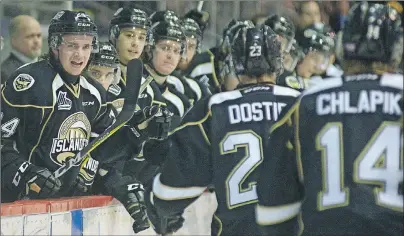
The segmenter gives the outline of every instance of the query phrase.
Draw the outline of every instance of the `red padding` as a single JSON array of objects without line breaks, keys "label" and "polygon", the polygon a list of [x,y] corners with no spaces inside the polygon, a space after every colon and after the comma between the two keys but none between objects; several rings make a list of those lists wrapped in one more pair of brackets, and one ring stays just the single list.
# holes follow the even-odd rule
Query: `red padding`
[{"label": "red padding", "polygon": [[78,209],[106,206],[112,204],[113,196],[83,196],[85,197],[67,198],[55,199],[33,200],[24,200],[18,201],[11,203],[1,203],[1,216],[11,216],[27,214],[35,214],[48,213],[63,212]]}]

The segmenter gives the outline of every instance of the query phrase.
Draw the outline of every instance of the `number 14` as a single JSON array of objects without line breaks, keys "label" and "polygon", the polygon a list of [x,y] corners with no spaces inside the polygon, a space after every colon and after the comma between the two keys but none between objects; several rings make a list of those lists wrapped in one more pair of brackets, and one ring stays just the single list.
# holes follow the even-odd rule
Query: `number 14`
[{"label": "number 14", "polygon": [[[402,166],[403,162],[402,143],[401,124],[394,122],[384,122],[373,135],[368,143],[356,159],[354,163],[354,168],[353,179],[355,183],[362,184],[378,185],[382,187],[374,187],[375,200],[377,205],[402,212],[403,210],[403,195],[399,193],[399,185],[403,180],[403,171]],[[318,208],[320,211],[332,208],[347,206],[349,203],[349,189],[344,186],[344,164],[342,124],[338,122],[326,124],[316,137],[316,148],[322,153],[323,185],[323,190],[318,195]]]}]

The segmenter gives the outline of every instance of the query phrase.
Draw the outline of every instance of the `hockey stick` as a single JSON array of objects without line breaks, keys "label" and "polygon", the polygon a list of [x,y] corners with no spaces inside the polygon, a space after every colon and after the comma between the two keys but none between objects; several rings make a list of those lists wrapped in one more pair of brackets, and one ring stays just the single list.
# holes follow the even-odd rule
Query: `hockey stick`
[{"label": "hockey stick", "polygon": [[[132,118],[135,112],[138,97],[142,88],[140,88],[142,78],[143,70],[143,64],[141,60],[137,59],[134,59],[128,62],[127,69],[127,83],[125,91],[125,101],[122,110],[117,117],[115,122],[110,126],[100,135],[96,138],[89,144],[76,154],[74,158],[67,159],[63,166],[62,166],[54,172],[54,176],[58,178],[66,173],[71,167],[79,165],[82,161],[87,155],[120,129],[123,126]],[[143,91],[147,85],[143,86]]]},{"label": "hockey stick", "polygon": [[201,12],[204,4],[204,1],[199,1],[197,7],[197,11],[200,12]]}]

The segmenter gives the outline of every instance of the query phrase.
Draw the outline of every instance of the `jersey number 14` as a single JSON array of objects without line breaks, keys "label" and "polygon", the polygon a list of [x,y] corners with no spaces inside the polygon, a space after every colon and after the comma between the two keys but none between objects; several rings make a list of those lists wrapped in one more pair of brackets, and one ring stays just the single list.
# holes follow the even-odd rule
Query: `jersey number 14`
[{"label": "jersey number 14", "polygon": [[[375,200],[377,205],[399,211],[403,211],[403,196],[400,192],[399,187],[403,180],[403,154],[402,141],[401,124],[396,122],[384,122],[376,131],[354,162],[353,171],[353,181],[358,184],[362,184],[377,185],[381,187],[374,187]],[[316,140],[317,149],[322,152],[323,180],[323,190],[318,195],[318,209],[323,210],[331,208],[347,206],[349,203],[349,189],[344,186],[344,159],[343,134],[342,123],[328,123],[318,134]]]}]

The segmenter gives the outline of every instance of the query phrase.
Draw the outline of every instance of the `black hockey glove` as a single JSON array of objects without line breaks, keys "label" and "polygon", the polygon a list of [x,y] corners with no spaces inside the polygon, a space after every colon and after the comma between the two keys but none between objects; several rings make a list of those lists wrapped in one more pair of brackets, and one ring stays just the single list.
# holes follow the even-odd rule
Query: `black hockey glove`
[{"label": "black hockey glove", "polygon": [[54,177],[52,172],[45,168],[36,166],[30,163],[26,162],[22,165],[27,165],[27,169],[26,169],[24,178],[26,185],[26,197],[30,199],[37,199],[50,198],[59,192],[60,188],[61,188],[61,184],[60,180]]},{"label": "black hockey glove", "polygon": [[132,226],[135,233],[148,229],[150,226],[147,214],[146,207],[144,200],[144,190],[143,185],[139,182],[128,176],[124,176],[120,181],[119,186],[115,187],[113,196],[117,198],[124,206],[130,215],[134,220],[134,222]]},{"label": "black hockey glove", "polygon": [[153,193],[149,190],[152,188],[148,188],[146,192],[146,196],[145,201],[147,208],[147,213],[152,226],[156,233],[164,235],[167,234],[171,234],[177,231],[182,227],[184,222],[184,219],[181,214],[174,216],[167,217],[161,216],[160,217],[152,201],[153,195]]},{"label": "black hockey glove", "polygon": [[147,106],[142,110],[137,111],[131,121],[127,125],[131,131],[129,135],[130,139],[135,143],[140,144],[151,139],[163,140],[167,137],[171,126],[171,119],[173,114],[163,107],[156,105],[150,106],[152,107]]}]

